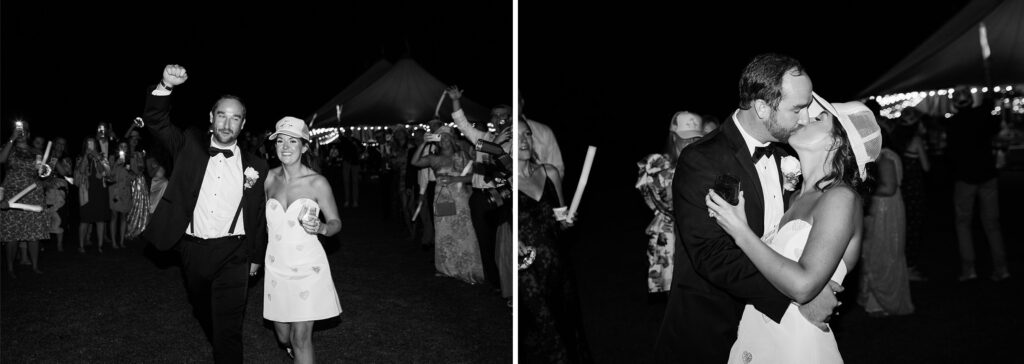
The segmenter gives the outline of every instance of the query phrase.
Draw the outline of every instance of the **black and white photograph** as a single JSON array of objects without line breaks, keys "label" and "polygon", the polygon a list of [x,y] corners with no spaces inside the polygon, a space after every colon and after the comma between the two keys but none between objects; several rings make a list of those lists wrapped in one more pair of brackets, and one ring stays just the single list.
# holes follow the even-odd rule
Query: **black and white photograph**
[{"label": "black and white photograph", "polygon": [[0,282],[0,363],[513,363],[514,288],[515,276],[512,239],[513,31],[511,3],[496,2],[361,4],[346,2],[65,3],[6,1],[0,6],[0,106],[0,233],[3,273]]},{"label": "black and white photograph", "polygon": [[1020,281],[1024,171],[1024,26],[1024,0],[941,0],[937,1],[737,2],[620,3],[565,7],[536,2],[519,2],[517,191],[518,319],[517,350],[519,363],[949,363],[1017,361]]}]

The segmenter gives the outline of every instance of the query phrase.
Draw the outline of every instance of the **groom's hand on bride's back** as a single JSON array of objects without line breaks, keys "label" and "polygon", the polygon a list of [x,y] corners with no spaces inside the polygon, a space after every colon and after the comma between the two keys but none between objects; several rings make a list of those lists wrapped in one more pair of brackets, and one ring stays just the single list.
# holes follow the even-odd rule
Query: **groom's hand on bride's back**
[{"label": "groom's hand on bride's back", "polygon": [[803,305],[799,306],[799,310],[806,319],[824,332],[830,332],[829,328],[827,324],[834,311],[841,303],[836,295],[845,289],[839,283],[829,280],[827,285],[823,288],[822,292],[811,301]]}]

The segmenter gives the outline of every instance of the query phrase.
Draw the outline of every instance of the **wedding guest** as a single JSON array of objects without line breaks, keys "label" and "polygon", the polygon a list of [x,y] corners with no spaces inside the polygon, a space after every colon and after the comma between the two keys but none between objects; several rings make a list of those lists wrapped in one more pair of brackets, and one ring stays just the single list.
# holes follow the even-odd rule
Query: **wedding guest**
[{"label": "wedding guest", "polygon": [[721,124],[720,120],[712,114],[706,114],[702,116],[702,134],[706,135],[717,129]]},{"label": "wedding guest", "polygon": [[[504,247],[497,247],[497,229],[507,220],[511,220],[511,206],[497,206],[497,202],[490,202],[497,191],[498,186],[493,174],[499,170],[494,157],[482,150],[476,150],[472,178],[472,194],[469,201],[473,227],[479,244],[483,262],[485,279],[497,289],[502,289],[502,282],[505,282],[507,297],[511,297],[511,266],[499,267],[499,259],[496,253],[501,249],[511,250],[511,245]],[[452,102],[454,111],[452,115],[457,127],[466,137],[469,143],[476,145],[481,141],[500,144],[505,153],[511,152],[511,128],[504,128],[511,115],[511,107],[503,105],[494,106],[491,111],[491,123],[496,126],[500,125],[505,132],[499,141],[499,134],[488,132],[486,124],[480,123],[480,129],[470,124],[462,109],[461,98],[464,91],[453,85],[445,90]]]},{"label": "wedding guest", "polygon": [[413,158],[412,164],[421,167],[430,167],[436,176],[437,184],[434,196],[435,264],[437,275],[453,277],[471,284],[479,283],[484,280],[484,275],[480,251],[470,217],[469,204],[471,175],[461,175],[466,166],[472,163],[468,152],[459,148],[451,128],[444,125],[434,134],[438,140],[438,147],[435,154],[424,155],[423,151],[427,143],[420,145]]},{"label": "wedding guest", "polygon": [[516,177],[518,181],[519,259],[519,361],[534,363],[564,363],[579,355],[570,349],[570,342],[574,341],[569,307],[577,304],[570,299],[568,281],[570,272],[566,270],[566,265],[557,243],[560,231],[564,228],[556,219],[552,209],[564,206],[561,174],[553,165],[539,163],[533,145],[532,130],[527,122],[520,120],[518,127],[518,147],[516,154],[519,163]]},{"label": "wedding guest", "polygon": [[109,193],[106,185],[110,171],[109,162],[103,156],[99,148],[99,144],[95,138],[88,137],[83,140],[82,151],[76,162],[76,167],[74,179],[79,191],[79,253],[84,253],[86,242],[90,233],[95,230],[97,241],[97,251],[102,253],[102,249],[107,221],[110,221]]},{"label": "wedding guest", "polygon": [[156,209],[162,197],[167,186],[168,180],[165,173],[165,169],[160,164],[156,157],[147,157],[146,164],[148,173],[151,177],[149,193],[149,213],[152,214]]},{"label": "wedding guest", "polygon": [[992,152],[991,140],[1000,130],[999,119],[990,114],[991,99],[986,101],[976,107],[967,86],[956,87],[953,98],[957,112],[945,121],[948,134],[948,155],[952,162],[952,172],[955,180],[954,191],[954,205],[956,220],[956,230],[961,263],[960,282],[977,278],[976,272],[972,227],[976,201],[983,231],[989,244],[992,261],[991,280],[1001,281],[1010,277],[999,218],[998,172],[995,166],[995,158]]},{"label": "wedding guest", "polygon": [[342,168],[343,194],[344,200],[343,207],[358,207],[359,203],[359,191],[360,175],[364,149],[360,141],[352,136],[351,130],[346,130],[344,136],[339,139],[339,145],[341,150],[342,160]]},{"label": "wedding guest", "polygon": [[861,275],[858,302],[871,317],[912,314],[914,310],[911,298],[908,273],[904,251],[905,247],[905,213],[900,184],[902,180],[903,168],[899,155],[890,148],[887,134],[883,134],[883,146],[873,174],[877,184],[870,200],[867,214],[864,218],[864,234],[861,250]]},{"label": "wedding guest", "polygon": [[906,214],[906,253],[909,276],[912,281],[921,281],[925,279],[918,268],[920,253],[923,249],[923,233],[927,211],[927,201],[925,181],[925,173],[929,172],[930,166],[924,138],[927,134],[924,120],[927,116],[918,109],[913,107],[903,108],[900,121],[891,134],[893,150],[900,155],[903,166],[903,175],[900,187],[903,198]]},{"label": "wedding guest", "polygon": [[[71,227],[75,217],[72,211],[77,211],[77,199],[70,198],[77,192],[66,178],[73,178],[72,158],[66,155],[67,147],[67,139],[58,136],[54,141],[48,163],[52,166],[54,179],[53,188],[53,202],[56,207],[56,218],[59,224],[55,226],[50,225],[58,253],[63,251],[64,232]],[[48,190],[48,204],[50,194]]]},{"label": "wedding guest", "polygon": [[7,273],[11,278],[16,277],[13,264],[16,251],[21,244],[26,244],[32,270],[36,273],[42,273],[38,266],[39,240],[49,238],[49,228],[47,214],[17,209],[10,209],[8,205],[9,199],[35,183],[37,187],[19,199],[18,203],[29,205],[45,206],[45,197],[44,188],[40,179],[37,158],[41,161],[43,152],[29,145],[28,141],[31,137],[30,124],[24,121],[18,121],[10,139],[0,150],[0,162],[5,168],[5,177],[1,184],[4,191],[4,199],[0,205],[3,210],[0,214],[0,241],[5,245]]},{"label": "wedding guest", "polygon": [[679,111],[671,119],[668,138],[663,153],[650,155],[638,163],[640,174],[637,186],[649,208],[654,211],[655,217],[645,230],[648,236],[648,289],[650,293],[666,292],[670,290],[673,270],[672,264],[675,247],[675,227],[672,211],[672,193],[671,185],[674,175],[676,162],[683,148],[698,140],[703,136],[701,116],[687,111]]},{"label": "wedding guest", "polygon": [[108,189],[109,199],[109,204],[111,209],[110,232],[110,237],[113,249],[118,249],[124,247],[124,238],[127,227],[126,222],[126,218],[131,206],[131,182],[133,178],[128,165],[129,161],[128,142],[120,142],[117,147],[117,152],[113,154],[108,158],[111,169],[111,182]]},{"label": "wedding guest", "polygon": [[144,171],[146,170],[144,153],[138,151],[132,152],[130,151],[127,171],[129,172],[129,185],[130,197],[129,195],[130,206],[125,218],[121,243],[121,248],[125,247],[125,239],[134,239],[142,234],[149,222],[150,208],[150,189]]}]

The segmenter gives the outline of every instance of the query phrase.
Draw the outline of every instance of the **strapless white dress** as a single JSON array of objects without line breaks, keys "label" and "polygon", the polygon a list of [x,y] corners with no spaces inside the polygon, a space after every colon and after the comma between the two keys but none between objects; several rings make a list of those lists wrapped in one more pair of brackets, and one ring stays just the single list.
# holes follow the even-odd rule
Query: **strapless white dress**
[{"label": "strapless white dress", "polygon": [[[750,305],[746,305],[739,326],[737,340],[732,347],[729,356],[729,363],[843,363],[833,332],[823,332],[807,320],[799,311],[797,304],[793,303],[787,309],[780,323],[775,322]],[[769,245],[774,250],[789,259],[797,261],[802,254],[811,230],[811,224],[802,220],[792,220],[780,228]],[[841,284],[847,272],[847,267],[841,259],[839,264],[831,279]]]},{"label": "strapless white dress", "polygon": [[318,204],[310,198],[301,198],[294,201],[286,208],[276,199],[271,198],[267,201],[266,214],[268,233],[268,242],[265,260],[264,297],[263,317],[268,320],[279,322],[298,322],[319,320],[337,316],[341,313],[340,302],[332,278],[330,267],[324,250],[316,235],[309,234],[299,225],[298,216],[303,204],[314,208]]}]

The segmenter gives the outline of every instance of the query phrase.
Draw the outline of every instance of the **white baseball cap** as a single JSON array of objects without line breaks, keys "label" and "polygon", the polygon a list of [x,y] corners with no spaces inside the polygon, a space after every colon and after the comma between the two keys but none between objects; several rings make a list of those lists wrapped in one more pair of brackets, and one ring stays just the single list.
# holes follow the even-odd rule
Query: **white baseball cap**
[{"label": "white baseball cap", "polygon": [[268,140],[275,140],[277,136],[283,134],[296,138],[300,138],[309,141],[310,139],[310,135],[309,130],[304,121],[294,117],[287,116],[276,122],[276,131],[269,136]]},{"label": "white baseball cap", "polygon": [[701,119],[700,115],[685,111],[680,111],[675,114],[672,119],[672,126],[671,131],[675,132],[680,138],[686,139],[704,136]]}]

